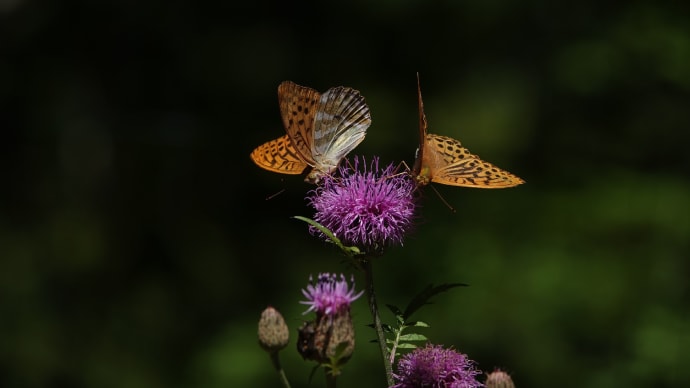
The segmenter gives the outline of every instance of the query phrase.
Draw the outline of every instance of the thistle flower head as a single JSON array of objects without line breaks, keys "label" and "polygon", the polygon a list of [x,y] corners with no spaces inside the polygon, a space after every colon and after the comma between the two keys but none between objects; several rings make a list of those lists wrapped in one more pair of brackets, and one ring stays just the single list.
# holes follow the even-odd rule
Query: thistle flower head
[{"label": "thistle flower head", "polygon": [[[339,168],[339,177],[326,176],[319,187],[311,191],[307,199],[316,211],[314,220],[330,230],[346,245],[354,245],[362,248],[366,251],[379,251],[388,245],[397,244],[401,245],[404,237],[411,229],[417,205],[413,193],[416,186],[408,174],[396,174],[392,163],[384,168],[379,168],[379,159],[375,156],[368,167],[363,159],[355,157],[351,164],[347,163]],[[309,228],[312,233],[326,237],[315,228]]]},{"label": "thistle flower head", "polygon": [[425,347],[416,349],[399,360],[397,367],[397,372],[394,376],[396,383],[392,388],[430,387],[439,388],[443,387],[458,388],[474,388],[483,386],[475,377],[482,372],[475,368],[474,362],[465,355],[452,349],[445,349],[440,345],[427,344]]},{"label": "thistle flower head", "polygon": [[311,311],[316,311],[316,319],[305,323],[298,331],[297,350],[306,359],[313,360],[325,365],[329,365],[330,373],[338,374],[339,367],[348,361],[354,351],[355,343],[354,328],[350,312],[350,304],[362,295],[363,291],[355,294],[354,281],[347,282],[344,275],[321,273],[315,283],[310,277],[310,284],[302,291],[307,300],[299,303],[310,305],[305,314]]},{"label": "thistle flower head", "polygon": [[336,274],[320,273],[315,283],[310,276],[310,284],[302,292],[307,299],[306,301],[301,301],[302,304],[309,305],[309,307],[305,312],[315,311],[319,315],[327,315],[331,316],[343,311],[349,311],[350,304],[361,296],[363,291],[355,294],[353,279],[350,285],[342,274],[338,277]]}]

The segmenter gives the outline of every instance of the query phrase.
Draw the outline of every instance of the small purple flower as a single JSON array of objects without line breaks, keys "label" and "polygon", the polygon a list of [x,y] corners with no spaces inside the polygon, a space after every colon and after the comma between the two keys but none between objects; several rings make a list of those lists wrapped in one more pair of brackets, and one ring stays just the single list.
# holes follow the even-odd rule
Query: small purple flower
[{"label": "small purple flower", "polygon": [[336,274],[320,273],[315,284],[310,276],[310,284],[301,292],[308,300],[299,303],[311,306],[305,312],[315,311],[319,315],[327,315],[331,316],[349,309],[351,303],[362,295],[363,291],[355,294],[354,285],[354,279],[351,280],[352,289],[342,273],[339,278]]},{"label": "small purple flower", "polygon": [[464,355],[452,349],[445,349],[440,345],[427,344],[425,348],[418,348],[404,356],[398,361],[397,372],[394,376],[396,383],[392,388],[433,387],[467,388],[484,387],[475,377],[482,372],[475,368],[475,363]]},{"label": "small purple flower", "polygon": [[[379,169],[379,159],[375,156],[368,168],[362,157],[362,171],[360,171],[360,160],[355,156],[351,167],[340,166],[338,177],[326,176],[319,187],[311,191],[307,199],[316,211],[314,220],[333,232],[345,245],[355,245],[367,251],[381,251],[386,245],[397,244],[402,245],[403,237],[412,228],[416,207],[414,192],[416,188],[414,181],[406,174],[397,174],[392,163],[383,169]],[[310,227],[312,233],[325,237],[316,228]]]}]

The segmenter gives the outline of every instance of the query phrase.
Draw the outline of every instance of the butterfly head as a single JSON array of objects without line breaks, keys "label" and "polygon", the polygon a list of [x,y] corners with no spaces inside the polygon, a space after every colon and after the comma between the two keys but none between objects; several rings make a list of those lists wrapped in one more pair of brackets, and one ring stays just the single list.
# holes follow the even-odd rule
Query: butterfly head
[{"label": "butterfly head", "polygon": [[417,184],[417,186],[424,186],[428,185],[431,181],[430,170],[428,167],[421,167],[418,171],[413,174],[413,176]]},{"label": "butterfly head", "polygon": [[310,172],[306,176],[304,180],[305,182],[318,185],[320,183],[324,176],[330,175],[337,167],[327,168],[326,171],[318,168],[312,168]]},{"label": "butterfly head", "polygon": [[313,184],[319,184],[321,180],[323,173],[314,169],[312,169],[307,175],[304,180],[306,182]]}]

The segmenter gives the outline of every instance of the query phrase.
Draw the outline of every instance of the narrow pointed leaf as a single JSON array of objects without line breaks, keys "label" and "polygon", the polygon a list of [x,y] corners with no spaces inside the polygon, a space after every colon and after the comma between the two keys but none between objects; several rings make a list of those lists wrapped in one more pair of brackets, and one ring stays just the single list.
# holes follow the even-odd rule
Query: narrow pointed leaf
[{"label": "narrow pointed leaf", "polygon": [[352,257],[359,255],[362,253],[359,248],[355,246],[347,247],[327,228],[319,223],[311,219],[301,216],[293,216],[293,218],[306,222],[316,228],[329,238],[328,239],[341,249],[347,256]]},{"label": "narrow pointed leaf", "polygon": [[458,283],[452,283],[450,284],[442,284],[438,286],[429,285],[414,297],[408,305],[404,311],[403,315],[406,320],[416,311],[423,306],[430,303],[430,299],[434,296],[442,292],[444,292],[452,288],[462,286],[467,286],[466,284]]},{"label": "narrow pointed leaf", "polygon": [[387,304],[386,305],[396,317],[402,315],[402,310],[396,306],[395,305]]}]

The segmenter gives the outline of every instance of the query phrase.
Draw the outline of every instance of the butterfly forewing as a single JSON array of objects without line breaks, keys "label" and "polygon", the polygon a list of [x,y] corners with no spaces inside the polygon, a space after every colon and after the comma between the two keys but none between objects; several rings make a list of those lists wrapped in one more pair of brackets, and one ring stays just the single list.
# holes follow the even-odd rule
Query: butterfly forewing
[{"label": "butterfly forewing", "polygon": [[314,122],[320,99],[320,95],[316,90],[298,85],[290,81],[285,81],[280,84],[278,89],[279,103],[283,123],[287,133],[295,148],[303,158],[306,163],[313,166],[315,162],[312,154]]},{"label": "butterfly forewing", "polygon": [[428,169],[424,174],[422,171],[422,160],[424,159],[427,130],[427,122],[422,99],[419,75],[417,72],[418,90],[418,102],[419,124],[419,146],[417,149],[415,157],[415,162],[413,167],[412,174],[420,185],[424,185],[429,183],[428,176],[425,176],[425,173],[428,173]]},{"label": "butterfly forewing", "polygon": [[289,174],[301,174],[308,165],[303,160],[301,156],[293,146],[287,134],[277,139],[265,143],[255,149],[250,156],[253,161],[259,166],[267,170],[278,173]]}]

